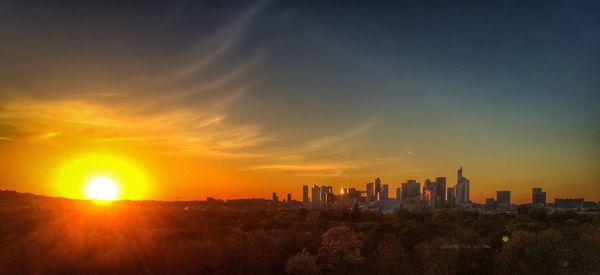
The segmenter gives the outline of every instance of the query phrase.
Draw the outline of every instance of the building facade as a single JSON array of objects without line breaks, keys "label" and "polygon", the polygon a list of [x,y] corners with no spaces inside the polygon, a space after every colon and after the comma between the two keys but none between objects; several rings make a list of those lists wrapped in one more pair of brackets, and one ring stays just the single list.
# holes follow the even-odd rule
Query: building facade
[{"label": "building facade", "polygon": [[543,193],[542,188],[532,188],[532,206],[539,207],[545,207],[546,205],[546,192],[544,192]]},{"label": "building facade", "polygon": [[409,199],[416,200],[420,200],[420,184],[415,180],[411,179],[401,185],[402,187],[402,200],[405,201]]},{"label": "building facade", "polygon": [[315,185],[313,185],[312,190],[312,199],[311,197],[312,203],[312,209],[317,209],[321,208],[321,189],[319,186]]},{"label": "building facade", "polygon": [[463,175],[462,166],[458,169],[457,174],[457,183],[455,187],[455,194],[456,204],[459,205],[466,205],[470,204],[470,181],[466,178]]},{"label": "building facade", "polygon": [[510,191],[506,190],[502,191],[497,191],[496,203],[498,208],[510,208],[511,203],[510,200]]},{"label": "building facade", "polygon": [[383,184],[382,187],[380,198],[382,200],[387,200],[389,197],[389,185],[387,184]]},{"label": "building facade", "polygon": [[308,185],[303,185],[303,207],[307,209],[310,208],[309,190],[309,189]]}]

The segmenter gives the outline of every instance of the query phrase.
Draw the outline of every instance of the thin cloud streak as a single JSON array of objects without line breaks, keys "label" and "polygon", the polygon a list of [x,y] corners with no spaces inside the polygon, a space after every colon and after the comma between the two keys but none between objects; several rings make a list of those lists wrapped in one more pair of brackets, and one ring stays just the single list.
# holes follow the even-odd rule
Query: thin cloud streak
[{"label": "thin cloud streak", "polygon": [[[224,28],[215,34],[211,38],[203,39],[192,51],[192,55],[202,54],[200,56],[192,57],[195,61],[174,73],[174,78],[179,79],[191,77],[201,72],[212,64],[221,57],[228,53],[233,48],[234,48],[244,35],[249,26],[256,15],[270,3],[265,1],[252,7],[241,13],[241,15]],[[212,51],[207,54],[206,52],[206,48],[212,48]]]},{"label": "thin cloud streak", "polygon": [[64,141],[88,141],[92,142],[123,141],[129,141],[142,142],[148,145],[159,145],[179,153],[215,157],[232,156],[236,154],[235,150],[245,149],[273,141],[275,137],[262,134],[261,126],[251,125],[230,125],[226,123],[226,115],[214,112],[182,111],[167,112],[151,115],[142,115],[129,113],[124,110],[84,101],[51,101],[39,102],[24,100],[20,100],[5,104],[0,111],[0,122],[10,126],[20,132],[30,134],[21,138],[25,140],[37,140],[60,139]]}]

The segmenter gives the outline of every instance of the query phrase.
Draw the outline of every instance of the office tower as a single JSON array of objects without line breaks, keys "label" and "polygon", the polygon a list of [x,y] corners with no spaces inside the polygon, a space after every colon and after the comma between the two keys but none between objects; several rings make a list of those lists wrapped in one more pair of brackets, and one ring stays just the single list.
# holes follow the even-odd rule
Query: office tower
[{"label": "office tower", "polygon": [[435,186],[435,182],[433,182],[429,179],[426,179],[424,182],[423,188],[428,190],[434,190]]},{"label": "office tower", "polygon": [[498,208],[499,207],[506,208],[510,208],[510,191],[497,191],[497,196],[496,200]]},{"label": "office tower", "polygon": [[396,200],[399,202],[403,201],[402,200],[402,189],[401,187],[397,187],[396,190]]},{"label": "office tower", "polygon": [[467,178],[463,177],[462,169],[462,165],[458,170],[457,175],[457,183],[455,187],[455,194],[456,204],[459,205],[465,205],[470,203],[470,198],[469,194],[470,190],[470,182]]},{"label": "office tower", "polygon": [[348,194],[349,198],[350,198],[354,200],[358,200],[360,197],[359,191],[358,193],[356,189],[357,188],[349,188],[348,190]]},{"label": "office tower", "polygon": [[383,200],[384,200],[388,199],[389,195],[389,186],[388,184],[384,184],[383,183],[382,188],[380,199]]},{"label": "office tower", "polygon": [[426,179],[423,186],[421,196],[422,206],[429,208],[433,207],[433,202],[432,198],[435,190],[435,182],[433,182],[429,179]]},{"label": "office tower", "polygon": [[542,188],[533,188],[532,191],[532,206],[541,207],[545,207],[546,205],[546,192],[544,192],[543,193]]},{"label": "office tower", "polygon": [[453,187],[448,187],[447,190],[447,200],[448,204],[450,207],[454,207],[456,203],[456,199],[455,188]]},{"label": "office tower", "polygon": [[382,191],[381,185],[381,181],[379,177],[375,179],[375,182],[374,199],[378,201],[381,199],[381,189]]},{"label": "office tower", "polygon": [[274,203],[278,203],[279,201],[279,197],[278,197],[276,192],[273,192],[272,195],[272,200]]},{"label": "office tower", "polygon": [[287,203],[289,204],[291,201],[292,197],[291,193],[288,193],[287,196]]},{"label": "office tower", "polygon": [[319,209],[321,206],[321,188],[315,184],[314,184],[312,188],[312,209]]},{"label": "office tower", "polygon": [[366,198],[367,202],[372,202],[374,199],[374,185],[371,181],[370,183],[367,183],[366,186],[367,192],[366,190],[367,196]]},{"label": "office tower", "polygon": [[435,183],[435,192],[434,196],[435,200],[434,199],[435,208],[442,208],[445,206],[446,196],[446,177],[437,177]]},{"label": "office tower", "polygon": [[420,183],[416,182],[416,180],[411,179],[406,182],[402,184],[402,200],[404,201],[408,199],[419,200],[420,196]]},{"label": "office tower", "polygon": [[321,205],[322,207],[333,203],[334,201],[334,197],[333,190],[332,186],[322,186],[321,189]]},{"label": "office tower", "polygon": [[303,204],[304,208],[308,209],[310,207],[310,203],[309,194],[308,185],[303,185]]},{"label": "office tower", "polygon": [[422,196],[422,206],[428,208],[433,208],[435,207],[434,203],[434,199],[433,196],[434,192],[433,191],[426,188],[425,187]]}]

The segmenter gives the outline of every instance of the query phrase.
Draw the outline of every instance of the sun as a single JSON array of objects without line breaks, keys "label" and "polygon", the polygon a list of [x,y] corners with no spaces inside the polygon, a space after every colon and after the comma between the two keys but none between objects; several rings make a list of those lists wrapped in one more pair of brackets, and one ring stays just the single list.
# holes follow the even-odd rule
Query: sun
[{"label": "sun", "polygon": [[95,200],[104,201],[111,201],[116,199],[119,194],[119,190],[117,185],[112,179],[104,177],[98,177],[92,179],[86,186],[86,196],[91,199]]},{"label": "sun", "polygon": [[71,159],[62,164],[55,175],[55,182],[56,190],[59,196],[78,199],[91,199],[97,201],[128,200],[137,200],[144,199],[150,187],[150,182],[144,170],[132,160],[117,155],[97,154],[84,154]]}]

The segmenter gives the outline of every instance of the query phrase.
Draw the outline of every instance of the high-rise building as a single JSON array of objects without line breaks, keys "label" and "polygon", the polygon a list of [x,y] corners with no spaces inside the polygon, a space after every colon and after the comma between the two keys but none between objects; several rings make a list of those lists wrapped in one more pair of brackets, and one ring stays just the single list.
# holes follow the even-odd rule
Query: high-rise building
[{"label": "high-rise building", "polygon": [[457,183],[455,187],[455,191],[456,197],[455,197],[457,206],[458,205],[465,205],[470,204],[470,182],[467,178],[463,177],[462,168],[462,166],[458,169],[457,174]]},{"label": "high-rise building", "polygon": [[420,183],[416,182],[416,180],[411,179],[406,182],[402,184],[402,200],[405,201],[408,199],[417,200],[419,200],[420,196]]},{"label": "high-rise building", "polygon": [[292,197],[291,193],[288,193],[287,196],[287,200],[286,200],[289,205],[290,201],[291,203]]},{"label": "high-rise building", "polygon": [[308,185],[303,185],[303,204],[304,208],[308,209],[310,207],[310,203],[309,194]]},{"label": "high-rise building", "polygon": [[321,188],[315,184],[314,184],[311,191],[312,191],[312,199],[311,197],[312,203],[312,209],[319,209],[321,206]]},{"label": "high-rise building", "polygon": [[435,185],[437,184],[429,179],[426,179],[423,186],[421,196],[422,207],[433,208],[434,206],[434,197],[433,195],[435,191]]},{"label": "high-rise building", "polygon": [[396,190],[396,200],[399,202],[403,201],[402,200],[402,189],[401,187],[397,187]]},{"label": "high-rise building", "polygon": [[389,195],[389,185],[387,184],[383,184],[382,187],[380,198],[381,200],[385,200],[388,199]]},{"label": "high-rise building", "polygon": [[366,190],[367,196],[366,198],[367,202],[371,202],[374,201],[374,184],[371,182],[370,182],[366,184]]},{"label": "high-rise building", "polygon": [[422,198],[421,203],[422,201],[422,206],[428,208],[433,208],[435,207],[434,203],[434,199],[433,196],[434,192],[433,191],[429,189],[424,187],[423,189]]},{"label": "high-rise building", "polygon": [[322,186],[321,189],[321,206],[323,207],[327,205],[329,205],[333,203],[333,196],[334,198],[333,190],[332,186]]},{"label": "high-rise building", "polygon": [[496,199],[497,205],[499,208],[510,208],[511,203],[510,200],[510,191],[506,190],[507,191],[497,191],[497,195]]},{"label": "high-rise building", "polygon": [[435,195],[434,193],[435,201],[434,199],[435,208],[442,208],[445,206],[446,196],[446,177],[437,177],[435,183],[435,190],[434,188]]},{"label": "high-rise building", "polygon": [[545,207],[546,205],[546,192],[544,192],[543,193],[542,188],[532,188],[532,206],[541,207]]},{"label": "high-rise building", "polygon": [[455,188],[453,187],[448,187],[447,190],[447,201],[449,206],[451,207],[455,207],[456,203],[456,197]]},{"label": "high-rise building", "polygon": [[374,182],[375,182],[374,199],[378,201],[381,199],[381,190],[382,192],[381,181],[379,177],[377,178],[376,178]]},{"label": "high-rise building", "polygon": [[272,199],[273,203],[278,203],[279,201],[279,197],[278,197],[276,192],[273,192],[272,195]]},{"label": "high-rise building", "polygon": [[348,195],[352,200],[357,201],[360,199],[360,195],[359,192],[357,192],[356,188],[349,188],[348,191]]}]

